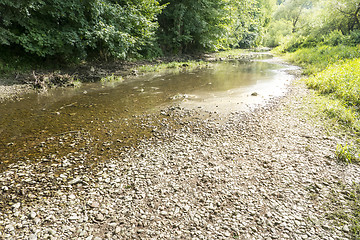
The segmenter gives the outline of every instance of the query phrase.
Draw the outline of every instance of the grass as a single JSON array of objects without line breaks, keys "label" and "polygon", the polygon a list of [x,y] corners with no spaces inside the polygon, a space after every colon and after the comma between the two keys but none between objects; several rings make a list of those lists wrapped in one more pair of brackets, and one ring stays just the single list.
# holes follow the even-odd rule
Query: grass
[{"label": "grass", "polygon": [[[338,225],[344,229],[346,225],[348,229],[345,231],[350,231],[352,239],[360,239],[360,184],[354,183],[349,187],[344,186],[346,185],[342,185],[338,191],[333,191],[332,205],[334,209],[333,208],[333,213],[328,216],[331,219],[335,219]],[[341,203],[344,201],[346,202],[346,207]],[[343,201],[339,201],[339,199],[343,199]]]},{"label": "grass", "polygon": [[319,92],[323,97],[322,111],[329,117],[336,120],[348,130],[350,135],[354,136],[353,142],[338,145],[336,151],[337,156],[339,160],[349,163],[360,163],[360,83],[360,59],[354,59],[339,62],[339,63],[332,64],[324,70],[306,79],[307,86]]},{"label": "grass", "polygon": [[117,83],[120,83],[124,81],[123,77],[121,76],[117,76],[113,74],[102,78],[101,78],[100,82],[104,85],[112,86],[113,85]]},{"label": "grass", "polygon": [[[343,46],[329,47],[331,46],[319,46],[314,48],[310,48],[300,49],[293,53],[287,53],[286,58],[294,63],[304,67],[304,73],[311,76],[303,80],[308,87],[315,90],[318,94],[312,104],[317,106],[315,110],[323,117],[323,125],[327,126],[328,132],[340,136],[343,141],[337,145],[335,152],[337,159],[348,164],[360,164],[360,46],[355,47]],[[360,239],[360,187],[359,183],[355,183],[351,186],[347,186],[347,190],[338,192],[334,191],[333,198],[336,199],[342,198],[347,200],[338,204],[334,210],[331,217],[341,226],[348,228],[353,239]]]},{"label": "grass", "polygon": [[325,69],[330,65],[338,62],[339,61],[349,59],[360,58],[360,45],[356,47],[346,46],[341,45],[337,46],[329,46],[323,45],[318,47],[310,48],[305,48],[299,49],[292,53],[286,53],[285,56],[286,59],[304,68],[304,73],[308,75],[315,74]]},{"label": "grass", "polygon": [[[358,163],[359,159],[358,151],[360,143],[359,136],[355,134],[353,130],[346,125],[336,117],[329,116],[328,108],[339,100],[329,100],[328,96],[321,94],[315,90],[311,90],[309,95],[298,95],[298,100],[302,102],[302,105],[297,107],[295,113],[297,117],[304,119],[311,124],[321,126],[326,130],[328,136],[333,136],[349,143],[339,143],[335,152],[339,161],[349,164],[354,164]],[[353,239],[360,239],[360,185],[358,184],[346,185],[340,181],[338,185],[334,185],[333,193],[328,197],[324,203],[324,207],[330,209],[332,213],[328,217],[336,222],[336,226],[342,228],[346,226]],[[314,193],[312,187],[308,187],[309,195],[314,201],[320,193]],[[297,84],[305,84],[304,78]],[[288,110],[293,110],[293,106],[290,106]],[[308,150],[312,147],[304,147]]]},{"label": "grass", "polygon": [[337,158],[342,161],[349,163],[360,163],[360,59],[355,59],[338,62],[329,66],[324,70],[310,77],[305,80],[308,87],[316,90],[324,97],[322,111],[326,113],[328,117],[336,120],[348,130],[348,135],[352,135],[354,136],[351,142],[338,144],[336,151]]},{"label": "grass", "polygon": [[138,71],[142,73],[156,72],[165,71],[171,71],[171,73],[176,73],[187,70],[191,70],[208,67],[209,63],[202,61],[186,61],[184,62],[177,62],[163,63],[151,65],[145,65],[137,67],[134,70]]},{"label": "grass", "polygon": [[307,74],[312,75],[304,80],[308,87],[315,90],[322,95],[322,102],[320,111],[324,112],[329,118],[333,119],[343,126],[348,130],[348,134],[353,135],[351,142],[339,144],[336,150],[338,159],[349,163],[360,163],[360,108],[360,46],[355,47],[343,46],[330,47],[324,45],[320,47],[300,49],[293,53],[287,53],[286,58],[295,63],[304,67]]},{"label": "grass", "polygon": [[319,91],[320,93],[324,94],[328,94],[333,97],[338,99],[342,99],[349,107],[353,106],[359,109],[360,105],[360,58],[357,59],[342,61],[339,63],[333,64],[329,66],[323,71],[307,79],[308,86]]}]

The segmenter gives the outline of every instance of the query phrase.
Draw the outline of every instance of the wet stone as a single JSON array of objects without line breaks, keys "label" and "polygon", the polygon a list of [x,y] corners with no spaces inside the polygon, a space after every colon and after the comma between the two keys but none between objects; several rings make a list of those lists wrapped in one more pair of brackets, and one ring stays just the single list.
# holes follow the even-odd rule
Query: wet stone
[{"label": "wet stone", "polygon": [[[69,150],[64,156],[57,152],[55,157],[47,155],[39,159],[51,159],[51,162],[27,162],[11,165],[0,174],[1,195],[0,200],[0,239],[7,239],[92,239],[287,239],[349,239],[351,235],[350,222],[338,227],[327,217],[329,213],[323,204],[331,202],[330,192],[341,194],[343,190],[339,186],[351,186],[353,179],[360,179],[360,167],[355,164],[344,166],[338,163],[326,164],[330,160],[323,154],[333,151],[337,145],[336,139],[322,140],[302,136],[323,136],[327,134],[317,125],[307,124],[305,117],[299,118],[294,112],[302,103],[298,98],[306,89],[295,88],[283,100],[278,99],[271,105],[246,113],[237,110],[227,115],[197,108],[193,110],[182,107],[163,109],[155,114],[135,115],[141,122],[135,128],[157,129],[150,136],[139,140],[134,146],[123,146],[126,139],[120,144],[116,139],[124,139],[122,134],[111,136],[105,141],[92,135],[80,136],[75,133],[54,136],[57,145]],[[114,116],[109,127],[109,119],[105,119],[101,130],[109,133],[113,126],[121,122]],[[104,151],[97,151],[85,142],[98,144]],[[81,150],[75,149],[81,139],[85,141]],[[315,151],[303,151],[308,144]],[[345,204],[346,198],[339,198],[338,204]],[[45,152],[49,142],[41,146]],[[146,85],[138,87],[147,91]],[[87,96],[93,94],[89,90]]]}]

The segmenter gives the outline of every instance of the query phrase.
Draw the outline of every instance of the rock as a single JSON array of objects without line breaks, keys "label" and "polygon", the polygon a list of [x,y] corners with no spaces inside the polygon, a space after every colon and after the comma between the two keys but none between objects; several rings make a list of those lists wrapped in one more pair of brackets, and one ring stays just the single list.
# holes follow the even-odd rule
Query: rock
[{"label": "rock", "polygon": [[13,224],[8,224],[10,225],[6,225],[5,228],[7,230],[11,232],[15,230],[15,228]]},{"label": "rock", "polygon": [[73,194],[70,194],[68,198],[72,200],[73,200],[77,197]]},{"label": "rock", "polygon": [[93,235],[89,235],[86,239],[87,240],[93,240],[94,236]]},{"label": "rock", "polygon": [[31,219],[35,219],[36,215],[37,216],[36,212],[31,212],[29,215],[30,220]]},{"label": "rock", "polygon": [[76,177],[76,178],[71,180],[68,182],[70,185],[74,185],[82,182],[80,177]]},{"label": "rock", "polygon": [[[127,133],[116,132],[117,127],[123,131],[122,119],[118,120],[114,114],[110,119],[101,119],[103,125],[97,127],[94,113],[93,123],[100,133],[84,136],[77,132],[55,136],[40,144],[44,150],[38,161],[24,157],[23,161],[9,166],[0,174],[0,186],[9,186],[7,191],[2,191],[0,222],[0,239],[26,239],[32,234],[40,239],[67,239],[71,238],[88,239],[185,239],[280,239],[284,238],[305,239],[335,239],[348,238],[351,231],[348,222],[337,228],[333,221],[328,219],[324,204],[331,204],[330,189],[339,195],[337,204],[345,204],[347,200],[342,195],[350,192],[338,186],[350,187],[354,179],[360,179],[360,167],[356,164],[344,166],[323,156],[334,150],[337,140],[325,140],[314,137],[325,135],[317,124],[310,124],[303,115],[299,118],[290,111],[297,107],[308,107],[293,102],[285,108],[281,104],[247,113],[238,110],[229,116],[200,109],[191,110],[179,107],[154,110],[156,117],[151,114],[133,116],[125,121],[135,132],[144,130],[149,136],[139,140],[134,146],[127,144]],[[59,152],[48,154],[47,146],[56,145]],[[99,136],[103,130],[108,133],[111,129],[114,135]],[[310,146],[315,151],[304,151],[305,146]],[[117,137],[123,139],[122,143],[116,142]],[[51,159],[43,164],[40,159]],[[325,165],[326,161],[332,161],[331,165]],[[321,194],[311,191],[318,189]],[[221,107],[220,102],[213,105]],[[303,138],[308,135],[313,138]]]},{"label": "rock", "polygon": [[186,212],[188,212],[189,211],[191,207],[188,205],[186,205],[183,207]]},{"label": "rock", "polygon": [[15,210],[16,209],[19,208],[21,205],[21,203],[17,203],[12,206]]},{"label": "rock", "polygon": [[100,205],[99,202],[93,201],[92,203],[91,201],[90,207],[93,208],[99,208]]},{"label": "rock", "polygon": [[95,220],[98,221],[104,221],[105,219],[104,215],[102,213],[98,213],[97,215],[96,213]]},{"label": "rock", "polygon": [[30,234],[29,236],[29,240],[37,240],[38,239],[36,235],[34,234]]},{"label": "rock", "polygon": [[74,214],[69,217],[70,222],[71,221],[75,221],[79,219],[79,216],[78,218],[77,214],[74,213]]},{"label": "rock", "polygon": [[121,231],[121,227],[118,226],[116,227],[114,232],[116,233],[114,234],[119,234]]}]

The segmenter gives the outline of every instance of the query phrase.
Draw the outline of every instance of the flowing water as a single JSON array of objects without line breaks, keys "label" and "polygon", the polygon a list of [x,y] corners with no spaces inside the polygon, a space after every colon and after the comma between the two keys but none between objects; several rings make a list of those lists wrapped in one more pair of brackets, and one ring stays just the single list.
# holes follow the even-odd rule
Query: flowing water
[{"label": "flowing water", "polygon": [[248,110],[259,104],[263,104],[272,97],[282,95],[286,90],[286,84],[294,77],[286,71],[294,68],[269,60],[220,62],[211,64],[209,68],[187,72],[154,74],[128,79],[123,82],[108,86],[98,83],[86,84],[79,88],[50,90],[46,93],[25,95],[22,100],[14,102],[5,102],[0,105],[0,167],[4,167],[10,163],[22,160],[40,161],[63,156],[70,152],[91,152],[95,155],[102,151],[105,156],[109,147],[125,146],[134,142],[138,139],[150,134],[151,124],[142,122],[138,116],[146,114],[165,106],[177,103],[186,108],[196,108],[208,111],[225,113]]}]

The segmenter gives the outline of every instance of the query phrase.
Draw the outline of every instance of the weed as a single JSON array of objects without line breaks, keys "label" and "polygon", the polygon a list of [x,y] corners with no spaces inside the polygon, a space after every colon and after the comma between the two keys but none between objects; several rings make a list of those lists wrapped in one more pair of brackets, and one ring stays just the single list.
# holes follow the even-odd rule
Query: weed
[{"label": "weed", "polygon": [[330,65],[346,59],[354,59],[360,57],[360,46],[355,47],[347,46],[339,45],[341,46],[330,46],[324,45],[311,48],[303,48],[296,51],[292,53],[288,53],[284,56],[290,61],[298,65],[304,67],[304,73],[308,75],[315,74],[325,69]]},{"label": "weed", "polygon": [[80,79],[73,79],[71,82],[74,87],[74,88],[78,88],[82,86],[82,81],[81,83]]},{"label": "weed", "polygon": [[186,70],[192,70],[200,68],[208,67],[209,63],[202,61],[189,61],[185,62],[176,62],[164,63],[152,65],[146,65],[140,66],[132,70],[136,70],[143,73],[155,72],[166,71],[170,71],[173,73],[177,73]]},{"label": "weed", "polygon": [[101,78],[100,82],[104,84],[109,83],[114,83],[123,82],[124,78],[123,80],[123,77],[119,76],[116,76],[114,74]]},{"label": "weed", "polygon": [[[340,226],[344,226],[348,225],[348,229],[345,231],[350,231],[351,235],[352,235],[352,239],[360,239],[360,187],[359,183],[354,183],[348,187],[344,186],[340,186],[340,191],[334,191],[332,201],[336,207],[333,212],[329,217],[336,220]],[[338,199],[342,199],[342,201],[338,201]]]},{"label": "weed", "polygon": [[344,162],[349,163],[359,162],[359,153],[357,149],[358,148],[354,146],[356,145],[341,144],[338,144],[336,150],[336,155],[339,160]]}]

